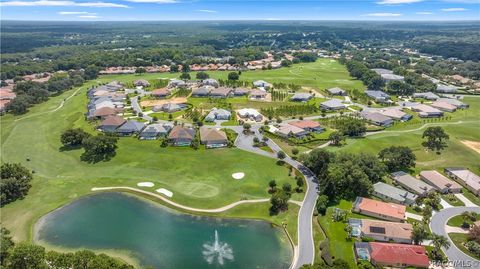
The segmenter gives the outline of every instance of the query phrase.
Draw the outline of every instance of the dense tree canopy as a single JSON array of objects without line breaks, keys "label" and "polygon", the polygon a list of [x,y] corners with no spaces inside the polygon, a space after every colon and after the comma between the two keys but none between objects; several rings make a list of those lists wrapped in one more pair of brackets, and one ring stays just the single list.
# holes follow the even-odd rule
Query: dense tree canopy
[{"label": "dense tree canopy", "polygon": [[411,168],[415,166],[416,157],[412,150],[408,147],[402,146],[391,146],[380,151],[378,155],[379,159],[385,164],[390,172],[394,172],[399,170]]},{"label": "dense tree canopy", "polygon": [[25,195],[26,196],[31,186],[30,182],[32,179],[32,175],[30,171],[26,168],[20,164],[13,163],[3,163],[0,170],[0,203],[2,206],[18,199],[22,199]]},{"label": "dense tree canopy", "polygon": [[81,160],[88,162],[93,162],[93,163],[101,161],[106,161],[111,159],[116,153],[118,137],[112,135],[104,134],[99,135],[87,137],[87,138],[83,140],[82,144],[85,150],[85,152],[81,156]]},{"label": "dense tree canopy", "polygon": [[422,138],[426,139],[426,141],[422,142],[422,145],[426,148],[430,150],[439,152],[448,146],[447,143],[449,136],[444,130],[442,127],[438,126],[434,127],[428,127],[424,132],[422,136]]}]

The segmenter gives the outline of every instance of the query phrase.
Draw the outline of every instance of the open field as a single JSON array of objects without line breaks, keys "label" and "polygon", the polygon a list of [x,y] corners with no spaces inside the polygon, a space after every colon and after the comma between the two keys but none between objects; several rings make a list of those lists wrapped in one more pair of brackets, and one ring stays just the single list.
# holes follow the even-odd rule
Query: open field
[{"label": "open field", "polygon": [[[271,70],[243,71],[239,80],[246,81],[264,80],[271,83],[284,83],[289,84],[291,83],[315,89],[322,89],[334,87],[340,87],[348,90],[353,89],[364,89],[363,83],[350,77],[345,67],[333,59],[320,58],[315,63],[305,63],[295,64],[288,68],[283,68]],[[100,80],[104,81],[117,80],[125,82],[132,81],[139,78],[148,80],[178,78],[181,73],[148,73],[140,75],[133,74],[123,75],[111,75],[103,76]],[[226,80],[228,75],[229,71],[209,71],[208,74],[213,78]],[[195,78],[196,72],[191,72],[191,77]]]},{"label": "open field", "polygon": [[[81,163],[79,157],[84,150],[60,151],[60,135],[63,130],[73,127],[81,127],[90,132],[94,132],[93,127],[86,122],[83,117],[86,101],[85,91],[88,85],[84,85],[80,91],[72,90],[67,92],[31,109],[28,114],[18,117],[8,115],[1,118],[2,129],[1,136],[2,162],[19,162],[35,172],[31,190],[24,200],[17,201],[2,208],[3,225],[11,230],[16,240],[30,239],[32,225],[42,215],[76,198],[91,193],[91,187],[124,186],[134,187],[140,181],[150,181],[155,183],[157,187],[163,187],[175,193],[172,200],[179,203],[201,208],[216,208],[243,199],[268,198],[267,187],[269,181],[274,178],[280,185],[289,181],[293,186],[295,182],[286,168],[276,165],[275,160],[246,152],[238,149],[198,150],[187,148],[161,148],[159,141],[140,141],[134,138],[123,138],[119,140],[117,154],[111,161],[94,164]],[[266,211],[249,211],[249,217],[272,220]],[[245,172],[245,178],[237,181],[232,179],[231,174],[236,172]],[[63,100],[75,92],[76,96],[65,101],[65,105],[59,107]],[[301,200],[303,194],[295,194],[293,199]],[[32,161],[26,162],[27,156]],[[262,166],[266,169],[256,169]],[[291,226],[296,226],[296,220]]]}]

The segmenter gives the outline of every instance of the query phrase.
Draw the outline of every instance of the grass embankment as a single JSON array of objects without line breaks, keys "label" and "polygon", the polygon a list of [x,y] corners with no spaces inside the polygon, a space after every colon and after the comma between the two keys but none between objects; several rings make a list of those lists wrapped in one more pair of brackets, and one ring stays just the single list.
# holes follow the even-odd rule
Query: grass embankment
[{"label": "grass embankment", "polygon": [[[79,197],[91,193],[91,187],[126,186],[135,187],[139,181],[150,181],[155,183],[157,187],[163,187],[174,192],[173,201],[186,205],[201,208],[216,208],[243,199],[268,198],[268,182],[274,178],[280,186],[286,182],[295,185],[293,177],[288,177],[288,169],[278,166],[274,159],[256,155],[238,149],[198,150],[187,148],[160,148],[160,141],[140,141],[134,138],[121,138],[118,143],[117,155],[110,161],[91,164],[80,162],[80,155],[84,150],[60,151],[61,144],[59,140],[61,132],[67,128],[80,127],[93,133],[93,126],[84,120],[86,100],[85,91],[90,82],[72,98],[66,101],[64,107],[58,108],[60,103],[76,90],[71,90],[31,109],[28,114],[17,117],[10,115],[3,116],[0,120],[1,126],[1,162],[18,162],[35,172],[30,191],[26,198],[2,207],[2,225],[11,230],[15,240],[27,240],[32,238],[32,228],[35,221],[44,214]],[[246,210],[241,216],[279,222],[268,215],[267,204],[262,206],[266,210]],[[232,179],[231,174],[236,172],[245,172],[245,178],[241,180]],[[294,199],[302,200],[303,194],[295,194]],[[252,209],[261,208],[257,205],[247,205]],[[289,226],[296,226],[296,221]],[[31,161],[26,162],[28,156]]]}]

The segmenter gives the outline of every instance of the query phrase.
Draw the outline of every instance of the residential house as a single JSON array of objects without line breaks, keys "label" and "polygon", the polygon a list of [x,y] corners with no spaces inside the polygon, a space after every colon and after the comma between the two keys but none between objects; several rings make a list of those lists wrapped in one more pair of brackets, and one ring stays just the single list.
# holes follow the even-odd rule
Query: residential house
[{"label": "residential house", "polygon": [[179,88],[186,87],[187,85],[187,83],[185,81],[176,79],[171,79],[173,80],[170,80],[168,87],[173,88],[177,87]]},{"label": "residential house", "polygon": [[404,222],[406,219],[405,213],[406,211],[406,206],[394,203],[390,203],[384,202],[362,197],[357,197],[352,210],[355,212],[365,215],[389,221],[398,222]]},{"label": "residential house", "polygon": [[193,128],[185,127],[178,125],[174,127],[173,127],[168,136],[168,140],[175,146],[190,146],[195,137],[195,131]]},{"label": "residential house", "polygon": [[436,101],[432,103],[431,106],[442,111],[449,112],[455,112],[457,108],[457,107],[447,102],[441,101]]},{"label": "residential house", "polygon": [[99,109],[105,107],[115,108],[116,107],[115,105],[112,101],[108,100],[106,101],[104,101],[97,104],[95,104],[95,109]]},{"label": "residential house", "polygon": [[419,116],[424,118],[427,117],[439,117],[443,116],[443,112],[440,110],[428,105],[423,104],[419,104],[417,105],[412,107],[411,110],[417,112]]},{"label": "residential house", "polygon": [[93,115],[89,118],[104,119],[108,116],[112,115],[116,115],[117,114],[117,110],[115,108],[107,107],[103,107],[99,109],[93,111]]},{"label": "residential house", "polygon": [[200,129],[200,137],[201,143],[205,145],[206,148],[217,148],[224,147],[228,146],[228,139],[224,131],[218,130],[214,128],[209,128],[203,125]]},{"label": "residential house", "polygon": [[403,121],[407,121],[411,119],[412,117],[413,116],[409,114],[404,112],[399,109],[395,108],[391,108],[387,109],[381,110],[378,112],[385,116],[391,118],[395,120]]},{"label": "residential house", "polygon": [[207,86],[212,86],[216,88],[219,87],[219,82],[215,79],[211,78],[207,78],[209,79],[206,79],[202,81],[202,85]]},{"label": "residential house", "polygon": [[415,98],[422,98],[428,100],[436,100],[440,98],[439,96],[431,92],[423,92],[419,93],[414,93],[413,96]]},{"label": "residential house", "polygon": [[169,129],[168,127],[163,125],[164,124],[151,124],[147,126],[146,126],[139,135],[139,139],[144,140],[154,140],[158,138],[159,137],[166,136],[168,133]]},{"label": "residential house", "polygon": [[266,98],[267,94],[267,92],[262,90],[256,89],[251,91],[250,91],[249,95],[249,99],[258,100],[262,100]]},{"label": "residential house", "polygon": [[258,80],[253,82],[253,86],[257,88],[262,88],[266,90],[267,90],[273,86],[269,83],[263,80]]},{"label": "residential house", "polygon": [[365,93],[368,97],[373,98],[375,102],[384,103],[389,102],[390,100],[390,95],[389,95],[382,91],[366,90]]},{"label": "residential house", "polygon": [[242,96],[249,95],[247,94],[251,91],[249,89],[241,88],[235,88],[234,91],[234,96]]},{"label": "residential house", "polygon": [[240,118],[248,120],[253,120],[257,122],[259,122],[263,120],[263,117],[257,110],[249,108],[245,108],[238,110],[237,113]]},{"label": "residential house", "polygon": [[320,126],[319,122],[308,120],[301,120],[299,121],[295,121],[287,123],[294,126],[295,126],[309,132],[313,132],[320,133],[326,130]]},{"label": "residential house", "polygon": [[378,182],[373,185],[374,190],[373,191],[373,195],[384,200],[401,204],[406,205],[410,205],[414,203],[418,196],[414,194],[404,190],[382,182]]},{"label": "residential house", "polygon": [[327,89],[327,92],[332,95],[346,96],[344,95],[346,95],[346,91],[338,87],[334,87],[334,88]]},{"label": "residential house", "polygon": [[392,243],[372,242],[354,242],[355,254],[358,259],[370,261],[375,266],[392,268],[429,268],[430,262],[425,247],[421,245],[412,245]]},{"label": "residential house", "polygon": [[116,133],[122,136],[127,136],[140,133],[143,129],[144,129],[145,125],[144,123],[133,120],[127,120],[125,123],[118,127],[115,131]]},{"label": "residential house", "polygon": [[276,130],[276,134],[283,137],[291,137],[300,138],[308,134],[309,132],[304,130],[304,129],[288,124],[283,124]]},{"label": "residential house", "polygon": [[210,94],[211,90],[215,87],[209,86],[202,86],[198,88],[193,90],[191,95],[194,97],[206,97]]},{"label": "residential house", "polygon": [[456,182],[449,179],[438,172],[434,170],[431,170],[427,171],[422,171],[419,175],[421,179],[432,186],[437,190],[442,193],[460,193],[462,190],[462,186]]},{"label": "residential house", "polygon": [[229,97],[233,95],[233,92],[231,88],[223,87],[218,87],[220,88],[215,88],[210,91],[210,96],[214,98],[225,98]]},{"label": "residential house", "polygon": [[387,242],[391,242],[407,244],[412,244],[412,234],[413,228],[412,224],[408,223],[403,223],[383,221],[378,220],[364,219],[349,219],[348,223],[352,230],[351,235],[355,237],[362,237],[371,238],[376,241]]},{"label": "residential house", "polygon": [[320,108],[323,109],[331,111],[334,110],[338,110],[345,109],[346,107],[346,105],[342,103],[342,100],[336,99],[330,99],[330,100],[323,102],[320,104]]},{"label": "residential house", "polygon": [[121,117],[117,116],[107,116],[101,123],[99,126],[99,129],[104,132],[113,132],[119,127],[127,121]]},{"label": "residential house", "polygon": [[466,168],[461,168],[454,167],[450,168],[445,168],[445,173],[451,178],[455,180],[477,196],[480,196],[480,176],[477,175],[472,172]]},{"label": "residential house", "polygon": [[401,108],[411,109],[416,106],[420,104],[421,103],[406,101],[399,101],[398,103]]},{"label": "residential house", "polygon": [[457,87],[451,85],[437,84],[436,91],[436,92],[443,93],[455,93],[457,91]]},{"label": "residential house", "polygon": [[451,98],[439,98],[438,101],[446,102],[460,109],[464,109],[469,107],[469,105],[458,100],[459,99]]},{"label": "residential house", "polygon": [[156,89],[151,92],[151,96],[161,99],[165,98],[169,96],[171,92],[166,88],[158,88],[160,89]]},{"label": "residential house", "polygon": [[123,83],[122,83],[118,81],[112,81],[104,85],[106,88],[111,90],[112,91],[118,91],[124,88],[124,87]]},{"label": "residential house", "polygon": [[393,81],[399,81],[403,82],[404,81],[404,77],[399,75],[391,74],[382,74],[380,75],[383,80],[387,83]]},{"label": "residential house", "polygon": [[391,174],[391,178],[393,179],[395,183],[401,186],[409,191],[414,193],[422,197],[424,197],[430,192],[434,190],[433,187],[425,183],[402,171],[398,171]]},{"label": "residential house", "polygon": [[227,110],[223,109],[212,108],[210,111],[207,115],[204,120],[208,122],[211,122],[217,120],[229,120],[231,117],[231,112]]},{"label": "residential house", "polygon": [[373,112],[363,111],[359,113],[363,118],[372,123],[379,126],[388,127],[392,125],[393,124],[393,120],[389,117],[386,116],[381,113],[377,112]]},{"label": "residential house", "polygon": [[302,102],[306,102],[314,97],[313,96],[313,95],[309,93],[295,93],[291,98],[290,100],[293,101]]},{"label": "residential house", "polygon": [[152,110],[155,112],[163,111],[164,112],[169,113],[173,113],[184,109],[188,106],[184,104],[170,103],[164,103],[166,104],[154,106]]},{"label": "residential house", "polygon": [[375,69],[370,69],[379,75],[386,74],[393,74],[393,71],[391,70],[380,68],[373,68]]},{"label": "residential house", "polygon": [[135,80],[133,83],[134,86],[139,87],[146,87],[150,86],[150,84],[147,80],[143,79],[138,79],[140,80]]}]

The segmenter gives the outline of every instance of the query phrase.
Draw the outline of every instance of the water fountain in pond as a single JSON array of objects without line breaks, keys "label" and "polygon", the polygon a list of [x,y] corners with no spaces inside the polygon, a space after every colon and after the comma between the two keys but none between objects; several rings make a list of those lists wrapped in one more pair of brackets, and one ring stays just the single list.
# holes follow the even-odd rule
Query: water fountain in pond
[{"label": "water fountain in pond", "polygon": [[203,246],[204,249],[202,253],[206,261],[210,264],[212,264],[215,260],[219,263],[218,264],[222,265],[224,264],[224,260],[232,260],[234,259],[233,252],[232,248],[226,243],[220,242],[219,239],[217,230],[215,230],[215,241],[211,244],[205,243]]}]

